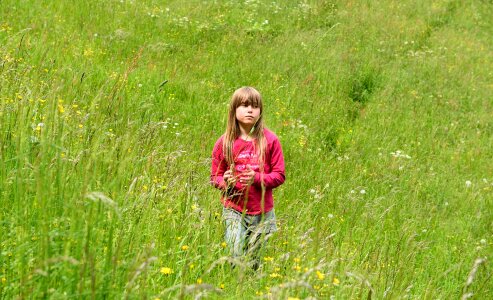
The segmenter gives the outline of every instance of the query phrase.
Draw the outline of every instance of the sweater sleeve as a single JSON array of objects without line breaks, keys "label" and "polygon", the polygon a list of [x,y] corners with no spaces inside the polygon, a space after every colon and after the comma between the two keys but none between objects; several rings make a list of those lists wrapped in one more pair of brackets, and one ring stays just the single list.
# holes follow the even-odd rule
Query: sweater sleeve
[{"label": "sweater sleeve", "polygon": [[256,173],[255,175],[253,184],[259,187],[263,186],[268,189],[273,189],[284,183],[285,179],[285,167],[283,154],[282,150],[281,145],[277,137],[272,143],[270,149],[270,159],[271,169],[270,173]]},{"label": "sweater sleeve", "polygon": [[222,150],[222,138],[220,138],[214,146],[212,154],[212,159],[210,179],[210,183],[215,187],[223,190],[227,187],[224,181],[223,176],[227,169],[227,164],[224,156]]}]

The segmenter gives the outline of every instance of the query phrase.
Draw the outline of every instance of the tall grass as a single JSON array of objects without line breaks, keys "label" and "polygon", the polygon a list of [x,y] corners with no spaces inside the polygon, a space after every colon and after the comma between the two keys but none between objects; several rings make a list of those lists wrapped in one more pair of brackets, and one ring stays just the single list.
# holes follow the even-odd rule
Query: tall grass
[{"label": "tall grass", "polygon": [[[286,1],[106,1],[33,3],[19,0],[1,2],[0,17],[0,298],[231,298],[405,298],[430,299],[467,298],[488,299],[493,295],[491,255],[493,249],[492,152],[493,43],[492,5],[486,1]],[[287,182],[274,192],[280,231],[267,244],[261,269],[257,273],[241,266],[233,269],[223,242],[219,195],[208,183],[211,147],[225,128],[227,103],[233,91],[241,85],[254,85],[265,97],[267,125],[281,138],[287,167]]]}]

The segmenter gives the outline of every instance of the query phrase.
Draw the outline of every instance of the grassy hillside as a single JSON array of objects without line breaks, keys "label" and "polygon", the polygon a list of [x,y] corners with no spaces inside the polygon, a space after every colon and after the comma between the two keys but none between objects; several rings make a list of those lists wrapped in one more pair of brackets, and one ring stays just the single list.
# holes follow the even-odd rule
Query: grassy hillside
[{"label": "grassy hillside", "polygon": [[[0,6],[0,298],[200,298],[251,299],[255,298],[418,299],[493,298],[493,171],[493,4],[489,1],[327,1],[323,0],[167,1],[42,1],[6,0]],[[212,145],[225,129],[227,105],[234,90],[243,85],[255,86],[264,96],[266,125],[278,135],[283,146],[287,171],[287,182],[274,192],[279,231],[266,246],[261,270],[255,272],[242,268],[230,269],[224,244],[219,193],[208,184]]]}]

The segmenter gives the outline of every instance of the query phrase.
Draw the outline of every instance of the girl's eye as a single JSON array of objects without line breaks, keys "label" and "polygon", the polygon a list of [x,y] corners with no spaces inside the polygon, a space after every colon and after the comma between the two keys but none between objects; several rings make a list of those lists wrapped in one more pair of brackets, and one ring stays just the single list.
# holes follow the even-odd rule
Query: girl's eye
[{"label": "girl's eye", "polygon": [[255,104],[254,104],[243,103],[239,105],[242,107],[245,107],[252,106],[252,108],[258,108],[259,106]]}]

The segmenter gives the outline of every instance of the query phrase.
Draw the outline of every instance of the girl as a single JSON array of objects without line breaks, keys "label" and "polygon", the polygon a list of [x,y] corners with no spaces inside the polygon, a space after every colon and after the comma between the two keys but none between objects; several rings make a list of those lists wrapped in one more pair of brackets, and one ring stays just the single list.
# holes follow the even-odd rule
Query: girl
[{"label": "girl", "polygon": [[258,253],[261,245],[273,232],[277,231],[274,210],[272,190],[285,181],[285,169],[283,155],[280,143],[276,135],[264,127],[262,115],[263,105],[260,93],[252,87],[242,87],[235,91],[230,102],[226,131],[216,142],[212,153],[211,184],[222,191],[223,216],[226,226],[225,239],[233,257],[239,257],[246,254],[252,256],[254,269],[258,267]]}]

